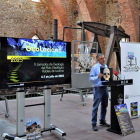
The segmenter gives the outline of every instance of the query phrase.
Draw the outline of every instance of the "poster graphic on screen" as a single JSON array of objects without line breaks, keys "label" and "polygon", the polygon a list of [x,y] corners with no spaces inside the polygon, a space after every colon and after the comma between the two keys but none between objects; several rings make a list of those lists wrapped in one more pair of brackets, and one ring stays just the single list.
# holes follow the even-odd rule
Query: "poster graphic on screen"
[{"label": "poster graphic on screen", "polygon": [[138,72],[140,68],[137,64],[137,58],[134,54],[134,52],[127,52],[126,61],[126,66],[124,66],[124,72]]},{"label": "poster graphic on screen", "polygon": [[132,102],[130,106],[131,108],[131,117],[133,118],[138,117],[138,102]]},{"label": "poster graphic on screen", "polygon": [[112,81],[113,80],[112,77],[113,73],[112,70],[113,72],[112,68],[100,68],[100,73],[104,74],[103,75],[101,79],[101,81]]},{"label": "poster graphic on screen", "polygon": [[70,42],[57,41],[39,40],[33,39],[11,38],[1,37],[0,39],[1,49],[0,51],[1,57],[0,65],[1,63],[0,72],[1,84],[0,88],[14,87],[31,86],[53,85],[58,84],[66,84],[71,83],[71,46]]},{"label": "poster graphic on screen", "polygon": [[27,140],[35,140],[40,138],[41,136],[41,126],[40,119],[38,118],[29,118],[28,120],[27,118],[26,125],[26,134]]},{"label": "poster graphic on screen", "polygon": [[125,136],[135,132],[133,126],[132,122],[131,121],[127,107],[127,105],[125,104],[119,104],[121,105],[116,105],[114,106],[117,117],[121,131],[123,136]]}]

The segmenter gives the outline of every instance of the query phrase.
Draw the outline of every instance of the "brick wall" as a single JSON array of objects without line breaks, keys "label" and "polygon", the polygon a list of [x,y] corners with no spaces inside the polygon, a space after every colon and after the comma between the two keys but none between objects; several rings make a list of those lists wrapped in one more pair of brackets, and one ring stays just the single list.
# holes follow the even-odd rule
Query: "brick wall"
[{"label": "brick wall", "polygon": [[[68,16],[68,21],[69,25],[66,24],[66,26],[73,27],[77,27],[78,16],[79,17],[81,17],[79,12],[77,17],[77,13],[76,15],[75,12],[76,11],[78,7],[77,8],[77,4],[75,0],[60,0],[62,5],[63,6],[67,16]],[[73,38],[73,40],[78,40],[78,35],[76,34],[80,32],[77,30],[75,30],[71,29],[72,34]],[[68,28],[67,30],[69,30]]]},{"label": "brick wall", "polygon": [[24,38],[28,38],[29,35],[35,30],[39,31],[45,40],[46,39],[49,38],[52,32],[52,22],[53,18],[51,13],[50,11],[44,4],[31,2],[30,0],[12,0],[12,2],[9,0],[1,0],[0,3],[1,6],[0,11],[0,36],[20,37]]},{"label": "brick wall", "polygon": [[[106,0],[106,24],[113,26],[116,25],[114,26],[118,26],[120,25],[120,21],[119,16],[120,18],[121,14],[119,7],[118,2],[117,0]],[[114,69],[116,69],[116,64],[117,66],[116,59],[116,55],[114,52],[112,55],[110,66],[111,67]],[[105,40],[105,46],[106,50],[109,42],[109,40],[107,37]]]},{"label": "brick wall", "polygon": [[[12,2],[9,0],[0,0],[0,6],[1,4],[0,13],[0,36],[8,36],[15,37],[30,38],[34,33],[38,33],[42,39],[48,39],[52,34],[52,23],[54,18],[58,18],[58,29],[59,33],[58,38],[62,40],[63,34],[63,26],[77,27],[77,21],[92,21],[104,23],[110,25],[114,25],[118,26],[121,25],[125,29],[126,33],[131,36],[131,41],[138,42],[138,18],[140,11],[140,0],[42,0],[42,3],[31,2],[31,0],[12,0]],[[66,30],[65,37],[66,41],[79,40],[81,39],[81,30]],[[108,39],[103,37],[99,37],[100,44],[103,52],[105,54],[108,43]],[[116,68],[116,58],[115,54],[113,54],[111,63],[111,67]],[[91,41],[91,34],[87,32],[86,34],[87,40]]]}]

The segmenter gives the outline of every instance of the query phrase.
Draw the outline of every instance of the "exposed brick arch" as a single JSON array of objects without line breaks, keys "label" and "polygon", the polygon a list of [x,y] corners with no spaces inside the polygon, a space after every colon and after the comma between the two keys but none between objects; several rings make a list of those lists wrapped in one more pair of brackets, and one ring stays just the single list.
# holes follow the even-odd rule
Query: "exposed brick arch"
[{"label": "exposed brick arch", "polygon": [[[99,20],[96,9],[94,5],[93,0],[81,0],[83,1],[80,0],[76,0],[78,5],[80,2],[79,8],[82,15],[84,21],[90,21],[99,22]],[[105,53],[104,49],[105,51],[105,49],[103,37],[99,37],[99,40],[101,48],[103,53]],[[89,41],[91,37],[91,35],[89,32],[88,35]]]},{"label": "exposed brick arch", "polygon": [[59,39],[62,39],[63,37],[63,33],[62,32],[63,26],[61,21],[56,10],[54,3],[53,4],[52,0],[47,0],[47,4],[51,11],[54,19],[58,19],[58,27],[59,35]]},{"label": "exposed brick arch", "polygon": [[98,18],[96,10],[94,6],[93,0],[81,0],[83,1],[79,0],[76,0],[78,5],[80,3],[79,7],[82,14],[83,19],[86,21],[93,21],[98,22],[99,20],[99,18]]},{"label": "exposed brick arch", "polygon": [[[62,5],[60,1],[61,0],[46,0],[49,5],[50,8],[53,15],[53,19],[54,18],[58,19],[58,27],[59,35],[60,39],[62,39],[63,33],[63,27],[65,26],[69,26],[68,18]],[[65,41],[72,41],[73,38],[71,30],[69,30],[67,29],[65,33]]]},{"label": "exposed brick arch", "polygon": [[136,2],[135,0],[118,0],[118,4],[119,4],[122,17],[122,22],[121,24],[122,26],[125,30],[128,35],[130,35],[131,39],[131,41],[136,42],[138,41],[138,34],[139,28],[138,30],[139,18],[138,20],[139,16],[139,12],[137,7]]}]

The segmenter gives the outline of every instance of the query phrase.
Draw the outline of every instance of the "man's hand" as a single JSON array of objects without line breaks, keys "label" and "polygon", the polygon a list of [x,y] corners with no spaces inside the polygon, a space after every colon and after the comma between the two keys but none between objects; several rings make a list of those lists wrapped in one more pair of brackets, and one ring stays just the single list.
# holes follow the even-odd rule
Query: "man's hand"
[{"label": "man's hand", "polygon": [[98,74],[98,78],[100,78],[104,75],[101,73],[100,73]]}]

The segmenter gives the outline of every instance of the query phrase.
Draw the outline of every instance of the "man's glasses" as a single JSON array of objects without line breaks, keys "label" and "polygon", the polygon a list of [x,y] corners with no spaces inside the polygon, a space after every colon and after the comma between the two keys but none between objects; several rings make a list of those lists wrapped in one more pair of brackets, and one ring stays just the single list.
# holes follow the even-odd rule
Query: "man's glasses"
[{"label": "man's glasses", "polygon": [[106,59],[104,56],[102,59],[101,57],[101,60]]}]

